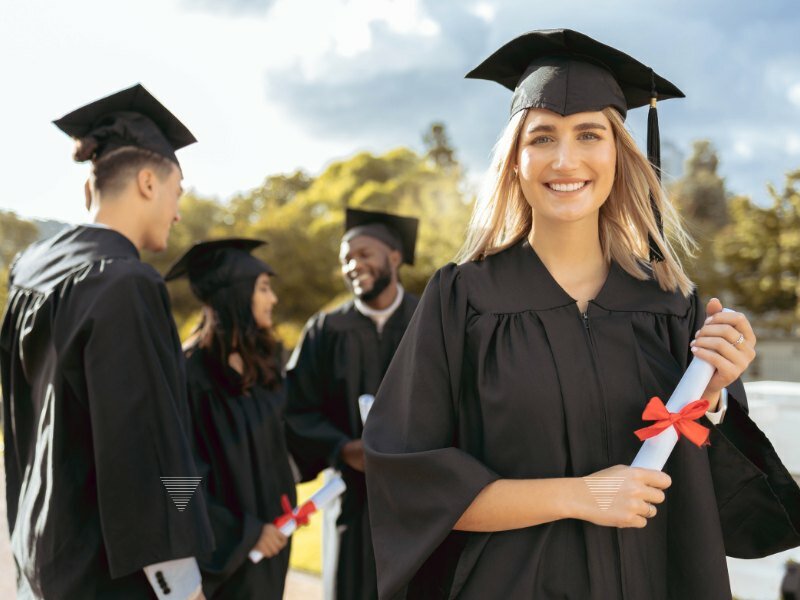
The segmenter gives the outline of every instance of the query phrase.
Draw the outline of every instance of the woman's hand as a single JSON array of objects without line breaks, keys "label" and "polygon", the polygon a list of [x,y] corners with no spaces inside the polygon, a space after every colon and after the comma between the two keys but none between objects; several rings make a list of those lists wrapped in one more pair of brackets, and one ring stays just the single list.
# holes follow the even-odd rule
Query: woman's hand
[{"label": "woman's hand", "polygon": [[642,528],[646,526],[647,520],[657,514],[657,506],[665,500],[664,490],[671,485],[671,477],[660,471],[617,465],[582,478],[585,485],[585,495],[582,502],[584,509],[581,519],[603,526],[623,528],[631,527]]},{"label": "woman's hand", "polygon": [[718,299],[712,298],[707,305],[707,319],[703,327],[696,333],[695,338],[691,343],[691,351],[698,357],[706,361],[715,368],[715,372],[702,397],[709,401],[711,411],[715,411],[721,390],[737,380],[753,360],[755,356],[756,337],[748,320],[741,312],[722,312],[722,305]]},{"label": "woman's hand", "polygon": [[253,550],[259,551],[266,558],[271,558],[278,554],[287,544],[288,539],[285,535],[281,533],[279,529],[272,524],[264,524],[261,535]]}]

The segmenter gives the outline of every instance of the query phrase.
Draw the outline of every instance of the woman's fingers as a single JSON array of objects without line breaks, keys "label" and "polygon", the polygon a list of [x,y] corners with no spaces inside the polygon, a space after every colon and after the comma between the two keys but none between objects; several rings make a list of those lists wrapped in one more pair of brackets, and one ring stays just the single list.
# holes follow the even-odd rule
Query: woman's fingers
[{"label": "woman's fingers", "polygon": [[631,527],[640,528],[645,527],[649,518],[654,518],[658,511],[657,506],[665,501],[665,491],[671,484],[671,478],[661,471],[618,465],[596,473],[585,478],[588,489],[594,497],[598,508],[591,520],[600,525],[624,528]]},{"label": "woman's fingers", "polygon": [[272,524],[267,524],[263,527],[261,536],[256,547],[265,557],[270,558],[278,554],[288,543],[288,539],[285,535],[281,533],[279,529]]},{"label": "woman's fingers", "polygon": [[708,350],[712,350],[716,352],[732,363],[739,365],[747,366],[755,355],[754,349],[745,342],[738,346],[733,344],[723,337],[704,337],[697,337],[691,344],[691,348],[704,348]]},{"label": "woman's fingers", "polygon": [[[696,332],[695,337],[716,337],[725,339],[729,344],[733,345],[740,339],[741,332],[730,324],[716,324],[712,323],[702,328]],[[742,344],[748,344],[746,337]]]},{"label": "woman's fingers", "polygon": [[737,330],[744,336],[746,342],[755,348],[756,343],[756,336],[749,321],[743,313],[735,312],[718,312],[707,319],[701,331],[710,325],[728,325]]},{"label": "woman's fingers", "polygon": [[647,486],[660,489],[667,489],[671,484],[671,478],[667,474],[657,470],[632,467],[629,467],[631,474],[631,478],[635,481],[639,482]]},{"label": "woman's fingers", "polygon": [[660,489],[650,487],[646,487],[642,492],[642,496],[643,500],[651,504],[659,504],[663,503],[666,497],[664,492]]}]

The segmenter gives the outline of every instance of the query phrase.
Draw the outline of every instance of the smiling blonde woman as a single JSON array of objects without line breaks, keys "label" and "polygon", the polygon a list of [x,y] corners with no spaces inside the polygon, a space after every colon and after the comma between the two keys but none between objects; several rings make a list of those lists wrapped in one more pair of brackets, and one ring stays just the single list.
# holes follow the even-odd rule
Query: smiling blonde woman
[{"label": "smiling blonde woman", "polygon": [[[679,89],[631,57],[569,29],[530,32],[504,45],[468,76],[496,81],[513,90],[511,119],[496,148],[485,191],[477,205],[458,264],[445,265],[432,278],[379,391],[364,434],[371,522],[381,598],[628,599],[730,599],[725,554],[754,558],[800,544],[800,492],[765,437],[747,415],[747,403],[740,377],[755,355],[755,335],[743,314],[723,312],[718,299],[703,305],[673,250],[693,246],[660,186],[658,175],[624,128],[626,110],[651,104],[648,154],[657,165],[656,101],[683,96]],[[711,445],[680,440],[663,472],[628,467],[641,444],[633,432],[642,426],[642,412],[652,396],[667,399],[694,355],[708,361],[716,370],[698,405]]]}]

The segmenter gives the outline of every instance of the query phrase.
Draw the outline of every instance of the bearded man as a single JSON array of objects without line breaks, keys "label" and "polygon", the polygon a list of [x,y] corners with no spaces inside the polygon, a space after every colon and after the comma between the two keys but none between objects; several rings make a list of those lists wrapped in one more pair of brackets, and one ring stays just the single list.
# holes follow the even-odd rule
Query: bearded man
[{"label": "bearded man", "polygon": [[375,395],[419,300],[405,292],[397,273],[402,263],[413,264],[418,220],[384,213],[348,209],[339,256],[343,276],[354,297],[332,311],[316,313],[308,322],[287,368],[287,436],[291,451],[304,480],[313,479],[323,469],[330,467],[340,470],[347,486],[337,524],[339,547],[333,597],[341,600],[372,600],[378,597],[364,474],[364,456],[361,438],[363,424],[358,399]]}]

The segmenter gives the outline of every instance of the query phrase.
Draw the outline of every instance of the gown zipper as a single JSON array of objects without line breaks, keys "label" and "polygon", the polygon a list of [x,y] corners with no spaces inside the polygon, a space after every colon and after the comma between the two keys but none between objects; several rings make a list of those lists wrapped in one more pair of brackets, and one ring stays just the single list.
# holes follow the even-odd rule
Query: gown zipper
[{"label": "gown zipper", "polygon": [[[608,423],[608,417],[606,403],[606,396],[603,390],[601,381],[598,370],[598,365],[596,357],[596,350],[591,329],[587,305],[587,310],[582,312],[581,315],[586,333],[593,364],[599,388],[603,409],[605,436],[606,434],[606,453],[608,462],[610,463],[610,447]],[[625,574],[623,544],[620,532],[617,531],[616,539],[617,545],[620,570],[620,582],[621,590],[624,599],[628,596],[625,583]]]}]

